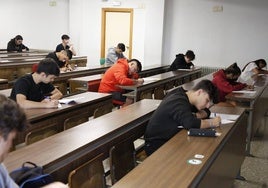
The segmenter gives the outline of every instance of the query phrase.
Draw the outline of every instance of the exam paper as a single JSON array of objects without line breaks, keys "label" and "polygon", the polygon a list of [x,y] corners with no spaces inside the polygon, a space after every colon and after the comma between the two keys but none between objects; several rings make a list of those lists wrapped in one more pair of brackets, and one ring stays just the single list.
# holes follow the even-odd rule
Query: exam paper
[{"label": "exam paper", "polygon": [[83,97],[79,97],[77,98],[71,98],[61,99],[60,98],[59,103],[64,104],[69,104],[74,102],[78,102],[76,101],[82,98],[85,98]]},{"label": "exam paper", "polygon": [[237,120],[237,119],[239,116],[240,115],[229,114],[213,113],[211,113],[210,118],[215,118],[213,117],[220,116],[221,118],[221,124],[225,124],[232,123]]},{"label": "exam paper", "polygon": [[233,91],[231,92],[236,93],[249,94],[255,94],[256,92],[257,91],[247,90],[241,90],[239,91]]}]

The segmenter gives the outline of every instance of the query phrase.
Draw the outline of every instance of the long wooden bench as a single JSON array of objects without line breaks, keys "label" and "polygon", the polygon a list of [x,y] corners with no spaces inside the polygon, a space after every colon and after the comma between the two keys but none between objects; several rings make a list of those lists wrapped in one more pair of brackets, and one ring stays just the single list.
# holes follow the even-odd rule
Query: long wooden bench
[{"label": "long wooden bench", "polygon": [[9,172],[21,166],[24,161],[31,161],[39,165],[43,166],[45,173],[51,173],[55,180],[62,181],[66,183],[69,172],[70,172],[87,161],[91,158],[103,152],[103,159],[108,157],[110,148],[115,144],[118,143],[127,138],[131,138],[136,139],[143,135],[148,121],[160,102],[159,100],[143,100],[136,103],[97,118],[85,123],[52,136],[51,137],[14,151],[10,153],[4,163]]},{"label": "long wooden bench", "polygon": [[76,99],[74,104],[62,104],[60,108],[54,109],[25,109],[25,113],[30,124],[27,129],[27,130],[23,132],[18,134],[16,139],[14,140],[15,145],[20,144],[25,142],[25,136],[30,132],[34,130],[41,129],[48,126],[53,125],[57,128],[58,132],[65,130],[64,129],[64,121],[70,117],[79,116],[83,115],[87,117],[93,116],[95,110],[99,107],[112,104],[112,98],[110,94],[99,93],[93,92],[87,92],[75,95],[63,99],[72,99],[72,98]]},{"label": "long wooden bench", "polygon": [[[246,133],[247,114],[245,113],[245,109],[228,107],[213,107],[212,112],[232,114],[239,115],[239,118],[233,123],[226,124],[216,129],[222,135],[218,137],[192,137],[187,135],[187,130],[182,130],[156,151],[144,161],[130,172],[112,187],[117,188],[137,188],[135,187],[144,188],[150,187],[159,188],[165,187],[174,188],[184,188],[189,187],[193,188],[198,187],[202,188],[213,187],[220,187],[224,188],[228,187],[232,187],[235,178],[239,172],[245,157]],[[201,155],[204,157],[197,157]]]}]

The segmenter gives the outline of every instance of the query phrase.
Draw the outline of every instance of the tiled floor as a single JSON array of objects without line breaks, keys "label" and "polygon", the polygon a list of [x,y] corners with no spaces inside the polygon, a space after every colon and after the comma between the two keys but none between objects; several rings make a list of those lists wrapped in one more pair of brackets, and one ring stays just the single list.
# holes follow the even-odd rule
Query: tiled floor
[{"label": "tiled floor", "polygon": [[241,175],[246,178],[246,181],[243,181],[235,180],[233,188],[267,188],[268,186],[268,125],[266,121],[266,127],[262,127],[259,132],[258,137],[255,137],[251,143],[251,154],[255,157],[246,157],[241,169]]}]

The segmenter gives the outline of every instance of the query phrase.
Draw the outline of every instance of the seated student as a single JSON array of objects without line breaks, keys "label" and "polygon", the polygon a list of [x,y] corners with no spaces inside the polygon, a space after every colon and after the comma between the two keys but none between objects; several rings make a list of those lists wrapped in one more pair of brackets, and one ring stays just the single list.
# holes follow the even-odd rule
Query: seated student
[{"label": "seated student", "polygon": [[29,48],[22,43],[23,41],[23,39],[21,35],[17,35],[17,36],[9,41],[7,45],[7,51],[10,52],[20,52],[29,51]]},{"label": "seated student", "polygon": [[[9,175],[7,170],[3,163],[4,159],[7,157],[9,149],[11,148],[12,144],[13,141],[16,136],[17,132],[22,131],[27,128],[27,121],[26,116],[23,110],[13,101],[2,95],[0,95],[0,149],[0,187],[3,188],[19,188],[19,187],[13,180]],[[60,182],[55,182],[43,187],[44,188],[66,188],[69,187]]]},{"label": "seated student", "polygon": [[63,50],[67,50],[67,49],[71,50],[73,55],[76,56],[76,52],[73,46],[73,44],[70,44],[70,37],[68,35],[64,34],[63,36],[62,34],[61,40],[62,38],[62,43],[57,45],[56,48],[56,50],[54,51],[59,52]]},{"label": "seated student", "polygon": [[233,91],[241,90],[245,88],[251,89],[253,87],[251,86],[246,85],[248,84],[237,82],[237,80],[241,73],[241,71],[236,62],[224,70],[222,69],[213,74],[213,79],[212,81],[214,85],[218,88],[219,94],[219,102],[224,102],[226,101],[225,96]]},{"label": "seated student", "polygon": [[71,51],[69,50],[62,50],[59,52],[50,52],[46,57],[46,58],[50,58],[54,59],[56,63],[57,63],[59,67],[61,72],[65,72],[74,70],[72,68],[67,62],[72,59],[72,55],[73,55]]},{"label": "seated student", "polygon": [[171,91],[167,95],[162,101],[150,119],[146,129],[144,137],[145,139],[145,150],[147,155],[150,155],[176,134],[180,131],[180,126],[186,129],[195,128],[211,128],[218,127],[221,121],[220,117],[216,117],[211,119],[204,119],[210,117],[210,112],[208,108],[211,106],[212,102],[215,103],[217,102],[217,89],[210,80],[202,80],[192,89],[187,91],[180,87]]},{"label": "seated student", "polygon": [[250,84],[253,84],[254,82],[254,77],[258,75],[259,74],[268,74],[268,72],[267,70],[263,70],[264,66],[265,68],[267,64],[265,60],[263,59],[260,59],[247,63],[242,70],[242,72],[239,78],[238,77],[238,81],[243,82]]},{"label": "seated student", "polygon": [[11,92],[10,98],[14,100],[23,108],[58,108],[58,99],[62,98],[62,93],[56,88],[51,84],[55,78],[59,76],[60,72],[59,67],[53,59],[49,58],[44,58],[46,59],[41,60],[37,67],[37,71],[32,74],[28,74],[18,79],[15,83]]},{"label": "seated student", "polygon": [[106,71],[100,83],[100,85],[98,91],[102,93],[112,93],[113,100],[117,100],[126,103],[122,106],[126,106],[132,103],[133,103],[133,99],[127,98],[121,94],[125,93],[124,92],[118,85],[134,85],[139,83],[143,83],[143,79],[141,78],[137,78],[139,77],[137,73],[141,71],[142,67],[141,62],[136,59],[126,60],[128,59],[118,59],[117,63],[115,64],[107,70]]},{"label": "seated student", "polygon": [[193,51],[189,50],[188,50],[185,55],[183,54],[177,54],[175,59],[171,65],[170,68],[171,71],[174,71],[178,69],[191,69],[189,68],[194,67],[194,64],[190,61],[193,61],[195,59],[195,55]]},{"label": "seated student", "polygon": [[125,45],[122,43],[117,43],[119,44],[115,47],[113,47],[109,48],[107,54],[106,59],[106,63],[107,65],[111,65],[115,63],[118,59],[122,58],[126,58],[123,53],[124,51],[125,53]]}]

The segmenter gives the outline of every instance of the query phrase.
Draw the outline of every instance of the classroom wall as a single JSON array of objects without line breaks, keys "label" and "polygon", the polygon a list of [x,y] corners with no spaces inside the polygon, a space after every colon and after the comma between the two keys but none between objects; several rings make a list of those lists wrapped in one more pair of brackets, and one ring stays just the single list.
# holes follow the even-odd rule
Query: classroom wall
[{"label": "classroom wall", "polygon": [[[54,50],[57,44],[61,43],[61,34],[69,32],[69,0],[54,0],[56,1],[49,0],[13,0],[0,0],[0,16],[1,20],[0,33],[0,48],[6,48],[8,43],[10,39],[15,37],[17,34],[21,34],[24,39],[24,44],[30,48],[41,49],[47,49]],[[56,6],[50,6],[49,2],[56,2]]]},{"label": "classroom wall", "polygon": [[[196,55],[196,60],[193,62],[197,65],[203,65],[215,67],[225,67],[234,62],[238,62],[241,67],[248,62],[260,58],[265,58],[268,62],[268,51],[267,47],[268,41],[268,1],[264,0],[258,0],[254,1],[250,0],[167,0],[165,3],[165,8],[163,53],[163,64],[170,64],[174,59],[176,53],[185,53],[187,49],[192,49]],[[222,6],[223,12],[219,11]]]},{"label": "classroom wall", "polygon": [[106,1],[96,0],[88,1],[90,0],[70,0],[70,33],[78,49],[79,55],[88,55],[88,65],[98,65],[99,63],[101,46],[101,12],[102,8],[134,8],[133,27],[133,42],[132,57],[140,60],[143,65],[150,65],[161,64],[162,54],[163,19],[164,17],[164,0],[137,0],[133,1],[125,0],[120,0],[121,4],[120,6],[113,6],[112,1],[110,0]]}]

